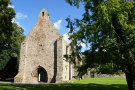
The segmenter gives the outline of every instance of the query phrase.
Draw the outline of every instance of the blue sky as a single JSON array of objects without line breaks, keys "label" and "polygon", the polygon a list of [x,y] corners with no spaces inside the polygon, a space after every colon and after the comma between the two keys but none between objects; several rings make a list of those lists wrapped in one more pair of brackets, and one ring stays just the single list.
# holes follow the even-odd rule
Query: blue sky
[{"label": "blue sky", "polygon": [[16,15],[17,13],[15,20],[19,25],[23,27],[25,31],[24,32],[25,35],[27,35],[30,31],[32,28],[36,23],[38,19],[38,15],[40,11],[44,8],[45,8],[50,15],[50,21],[54,24],[55,22],[55,25],[58,30],[61,34],[62,35],[68,32],[68,30],[65,26],[67,25],[67,22],[65,20],[69,15],[72,19],[75,18],[81,18],[83,12],[84,12],[83,8],[80,8],[78,9],[75,7],[70,6],[69,4],[64,1],[66,0],[11,0],[12,4],[11,6],[15,9]]}]

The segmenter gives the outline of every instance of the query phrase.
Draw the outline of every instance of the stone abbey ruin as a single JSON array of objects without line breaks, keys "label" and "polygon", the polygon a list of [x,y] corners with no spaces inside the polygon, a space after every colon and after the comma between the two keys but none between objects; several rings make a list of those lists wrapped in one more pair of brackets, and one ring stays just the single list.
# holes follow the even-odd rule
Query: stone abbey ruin
[{"label": "stone abbey ruin", "polygon": [[24,41],[22,42],[21,47],[20,54],[19,71],[17,75],[15,76],[14,81],[16,83],[36,83],[40,82],[53,83],[63,82],[64,81],[71,80],[73,76],[74,72],[74,71],[71,64],[68,62],[66,62],[66,60],[64,57],[64,55],[70,53],[68,46],[68,43],[67,43],[56,29],[53,24],[49,21],[49,16],[48,12],[44,9],[39,13],[38,20],[38,21],[26,37]]}]

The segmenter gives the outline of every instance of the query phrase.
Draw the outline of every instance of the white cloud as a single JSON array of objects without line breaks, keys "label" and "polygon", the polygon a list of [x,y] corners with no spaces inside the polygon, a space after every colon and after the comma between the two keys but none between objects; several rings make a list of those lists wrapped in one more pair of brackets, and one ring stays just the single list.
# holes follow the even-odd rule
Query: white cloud
[{"label": "white cloud", "polygon": [[16,13],[16,18],[19,19],[23,19],[27,18],[27,15],[26,15],[22,13],[18,13],[20,12]]},{"label": "white cloud", "polygon": [[66,32],[63,36],[63,37],[68,43],[72,42],[69,40],[69,36]]},{"label": "white cloud", "polygon": [[[69,41],[69,36],[66,32],[64,35],[63,33],[63,37],[69,44],[71,41],[70,39]],[[86,48],[86,44],[82,42],[79,44],[84,48]]]},{"label": "white cloud", "polygon": [[81,45],[84,49],[86,46],[86,44],[81,42]]},{"label": "white cloud", "polygon": [[54,23],[55,28],[59,30],[61,28],[61,24],[62,20],[58,20],[58,21]]},{"label": "white cloud", "polygon": [[8,5],[8,7],[14,8],[16,6],[12,5]]},{"label": "white cloud", "polygon": [[13,19],[12,22],[13,24],[13,22],[17,24],[17,25],[21,27],[25,30],[25,27],[20,24],[20,22],[15,19]]},{"label": "white cloud", "polygon": [[19,21],[17,21],[14,17],[12,20],[12,24],[14,22],[15,23],[19,26],[23,28],[24,30],[24,26],[21,25]]},{"label": "white cloud", "polygon": [[19,22],[14,19],[12,19],[12,24],[14,22],[19,26],[20,26],[20,22]]},{"label": "white cloud", "polygon": [[21,26],[20,23],[21,22],[15,21],[15,24],[16,22],[18,26]]}]

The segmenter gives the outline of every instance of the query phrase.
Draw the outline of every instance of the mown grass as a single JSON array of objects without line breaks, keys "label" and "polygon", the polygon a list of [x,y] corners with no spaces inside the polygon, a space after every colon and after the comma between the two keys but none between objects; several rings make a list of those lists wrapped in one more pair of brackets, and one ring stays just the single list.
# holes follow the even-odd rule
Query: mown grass
[{"label": "mown grass", "polygon": [[109,78],[105,77],[107,78],[86,78],[82,80],[78,81],[80,80],[74,80],[74,83],[79,84],[88,84],[92,83],[99,84],[103,84],[107,85],[114,84],[126,84],[126,79],[122,77],[117,78],[119,77],[113,78]]},{"label": "mown grass", "polygon": [[127,87],[125,78],[85,78],[85,79],[78,81],[80,80],[74,80],[74,83],[70,84],[72,83],[64,84],[50,84],[34,85],[2,85],[0,86],[0,90],[127,90]]}]

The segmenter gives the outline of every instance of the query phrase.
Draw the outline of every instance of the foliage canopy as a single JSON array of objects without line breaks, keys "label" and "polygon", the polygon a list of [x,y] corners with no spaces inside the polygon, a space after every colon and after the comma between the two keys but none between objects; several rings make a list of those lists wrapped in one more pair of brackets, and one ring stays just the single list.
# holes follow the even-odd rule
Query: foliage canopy
[{"label": "foliage canopy", "polygon": [[20,45],[23,39],[24,39],[24,35],[23,32],[24,32],[23,28],[19,27],[14,21],[13,23],[13,18],[15,18],[15,14],[16,16],[14,9],[10,7],[9,8],[9,4],[11,4],[10,0],[0,0],[0,70],[1,70],[5,67],[9,60],[13,58],[13,57],[17,59],[18,59],[19,55]]},{"label": "foliage canopy", "polygon": [[[134,66],[135,61],[134,59],[135,51],[135,1],[133,0],[66,0],[70,5],[75,6],[79,8],[80,3],[82,3],[84,7],[85,11],[83,15],[82,14],[82,19],[74,19],[74,21],[72,21],[69,17],[66,19],[68,23],[67,28],[70,28],[69,34],[72,41],[71,43],[72,53],[70,57],[72,62],[76,63],[76,58],[83,63],[79,68],[80,74],[82,74],[86,73],[87,68],[95,68],[100,71],[101,73],[103,69],[105,72],[107,67],[111,71],[107,73],[117,73],[118,70],[122,70],[126,75],[128,85],[130,81],[132,84],[131,86],[127,85],[133,88],[133,80],[135,80],[135,74],[134,76],[135,70],[134,71],[135,65]],[[84,43],[87,45],[87,49],[83,53],[80,49],[82,48],[80,44],[80,43]],[[134,90],[132,89],[130,88],[130,90]]]}]

